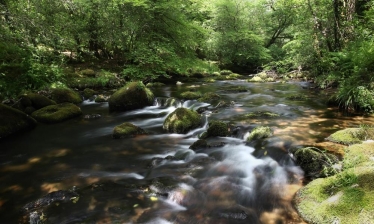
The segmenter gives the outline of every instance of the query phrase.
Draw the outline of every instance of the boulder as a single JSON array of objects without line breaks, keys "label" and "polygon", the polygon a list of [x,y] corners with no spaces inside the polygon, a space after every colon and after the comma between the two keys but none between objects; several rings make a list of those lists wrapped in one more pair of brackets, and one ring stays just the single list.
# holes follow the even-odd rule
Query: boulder
[{"label": "boulder", "polygon": [[311,178],[325,177],[333,175],[337,173],[334,165],[339,162],[336,156],[325,151],[314,147],[306,147],[304,148],[296,149],[293,153],[297,164],[302,168],[305,173],[305,176]]},{"label": "boulder", "polygon": [[168,115],[163,124],[163,129],[167,131],[168,132],[175,133],[184,134],[191,130],[200,126],[201,124],[201,119],[200,115],[196,112],[192,110],[190,110],[186,108],[177,108],[175,111]]},{"label": "boulder", "polygon": [[51,92],[52,99],[57,103],[71,103],[78,104],[82,102],[83,101],[81,96],[78,93],[71,89],[67,88],[59,88],[57,89],[53,89]]},{"label": "boulder", "polygon": [[199,92],[193,91],[195,92],[189,91],[181,93],[180,97],[181,95],[181,99],[182,98],[186,100],[192,100],[197,99],[201,97],[201,94]]},{"label": "boulder", "polygon": [[337,131],[326,138],[326,140],[337,143],[345,145],[350,145],[360,143],[365,140],[372,139],[374,139],[374,128],[348,128],[346,129]]},{"label": "boulder", "polygon": [[137,135],[148,134],[143,129],[132,124],[127,122],[117,126],[114,128],[112,136],[116,139],[123,138],[133,137]]},{"label": "boulder", "polygon": [[140,82],[131,82],[126,85],[117,91],[110,97],[109,102],[109,107],[110,111],[126,111],[143,108],[144,107],[153,105],[154,100],[154,96],[152,92]]},{"label": "boulder", "polygon": [[373,166],[358,166],[358,167],[347,169],[337,175],[326,178],[318,178],[309,183],[298,191],[294,199],[296,209],[302,218],[308,223],[345,223],[350,224],[373,223],[374,217],[374,204],[372,203],[374,196],[374,173]]},{"label": "boulder", "polygon": [[97,94],[97,91],[94,90],[89,88],[85,88],[83,91],[83,97],[86,99],[88,99]]},{"label": "boulder", "polygon": [[37,121],[44,123],[56,123],[64,121],[81,115],[82,113],[81,109],[77,106],[75,104],[69,103],[62,103],[64,104],[51,105],[40,109],[36,111],[31,114]]},{"label": "boulder", "polygon": [[33,118],[23,112],[3,104],[0,104],[0,139],[1,139],[10,135],[18,133],[24,131],[29,130],[35,127],[37,123]]},{"label": "boulder", "polygon": [[189,148],[189,149],[196,150],[204,148],[208,148],[209,145],[208,144],[206,140],[198,139],[200,140],[195,141]]},{"label": "boulder", "polygon": [[219,136],[224,137],[228,135],[229,135],[228,127],[226,123],[221,121],[211,121],[207,130],[208,136],[212,136],[211,137],[215,136]]},{"label": "boulder", "polygon": [[259,126],[254,128],[247,139],[247,141],[256,140],[271,137],[272,135],[272,131],[270,127],[264,126]]},{"label": "boulder", "polygon": [[[28,107],[32,107],[36,109],[34,110],[37,110],[50,105],[55,105],[56,103],[56,102],[42,95],[35,93],[34,93],[28,92],[30,93],[23,94],[21,97],[21,101],[22,105],[26,108]],[[31,103],[28,103],[29,102]]]}]

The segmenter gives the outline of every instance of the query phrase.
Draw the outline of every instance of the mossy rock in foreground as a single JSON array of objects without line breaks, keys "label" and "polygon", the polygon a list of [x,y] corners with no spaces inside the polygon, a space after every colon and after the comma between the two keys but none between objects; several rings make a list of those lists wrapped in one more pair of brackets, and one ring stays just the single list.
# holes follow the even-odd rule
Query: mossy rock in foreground
[{"label": "mossy rock in foreground", "polygon": [[333,175],[338,172],[333,168],[334,164],[338,163],[338,159],[336,156],[325,151],[314,147],[306,147],[298,149],[293,153],[296,160],[297,165],[299,165],[305,173],[305,177],[310,177],[314,179],[318,177],[325,177]]},{"label": "mossy rock in foreground", "polygon": [[350,145],[360,143],[365,140],[370,139],[374,139],[374,128],[346,128],[348,129],[341,130],[334,133],[333,134],[326,138],[326,140],[337,143],[345,145]]},{"label": "mossy rock in foreground", "polygon": [[168,132],[175,133],[184,134],[191,130],[200,126],[201,124],[201,118],[199,114],[195,111],[190,110],[186,108],[177,108],[175,111],[168,115],[163,124],[163,129],[167,131]]},{"label": "mossy rock in foreground", "polygon": [[139,135],[148,134],[143,129],[130,123],[126,122],[122,124],[115,127],[112,134],[113,138],[117,139],[122,138],[126,138],[133,137],[137,135]]},{"label": "mossy rock in foreground", "polygon": [[348,147],[345,150],[344,158],[343,163],[343,167],[344,169],[353,168],[359,166],[374,166],[374,142],[365,142],[362,144],[355,144]]},{"label": "mossy rock in foreground", "polygon": [[32,113],[32,117],[33,117],[38,121],[44,123],[58,123],[75,117],[79,116],[83,113],[82,112],[80,108],[74,104],[70,103],[62,103],[64,104],[51,105],[38,110]]},{"label": "mossy rock in foreground", "polygon": [[219,121],[211,121],[207,130],[208,136],[219,136],[224,137],[229,135],[228,126],[225,122]]},{"label": "mossy rock in foreground", "polygon": [[81,96],[78,93],[71,89],[67,88],[59,88],[57,89],[53,89],[51,92],[52,99],[57,103],[59,104],[62,103],[71,103],[78,104],[82,102],[83,101]]},{"label": "mossy rock in foreground", "polygon": [[299,190],[295,197],[294,202],[296,208],[301,217],[308,223],[329,224],[333,223],[348,224],[364,224],[374,223],[374,166],[361,166],[359,167],[349,169],[337,175],[326,178],[320,178],[311,182]]},{"label": "mossy rock in foreground", "polygon": [[23,131],[29,130],[35,127],[37,123],[33,118],[26,114],[16,109],[10,107],[3,104],[0,104],[0,139]]},{"label": "mossy rock in foreground", "polygon": [[153,93],[147,88],[146,88],[144,84],[140,82],[130,82],[123,87],[117,91],[110,97],[109,101],[109,107],[110,111],[127,111],[131,110],[140,109],[144,107],[153,105],[154,97]]}]

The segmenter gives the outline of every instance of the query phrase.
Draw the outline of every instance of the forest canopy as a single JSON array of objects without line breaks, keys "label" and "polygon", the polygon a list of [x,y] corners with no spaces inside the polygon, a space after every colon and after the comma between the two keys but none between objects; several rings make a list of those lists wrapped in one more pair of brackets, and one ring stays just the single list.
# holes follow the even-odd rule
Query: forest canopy
[{"label": "forest canopy", "polygon": [[147,81],[163,77],[189,76],[196,72],[211,73],[219,69],[229,69],[238,73],[249,74],[265,70],[271,70],[281,74],[298,70],[306,73],[322,87],[338,87],[335,99],[345,109],[357,109],[370,112],[374,109],[373,90],[374,53],[373,32],[374,18],[373,1],[365,0],[177,0],[13,0],[0,0],[0,91],[3,98],[16,96],[23,90],[36,90],[47,88],[56,83],[64,84],[66,79],[66,67],[75,63],[101,63],[110,61],[123,79]]}]

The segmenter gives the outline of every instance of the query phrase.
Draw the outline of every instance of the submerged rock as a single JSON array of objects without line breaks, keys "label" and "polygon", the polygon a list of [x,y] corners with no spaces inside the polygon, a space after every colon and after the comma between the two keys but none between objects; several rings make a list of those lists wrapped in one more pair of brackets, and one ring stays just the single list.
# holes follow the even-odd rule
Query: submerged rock
[{"label": "submerged rock", "polygon": [[126,111],[143,108],[144,107],[153,105],[154,100],[154,96],[152,92],[140,82],[131,82],[126,85],[117,91],[110,97],[109,102],[109,107],[110,111]]},{"label": "submerged rock", "polygon": [[51,95],[53,100],[58,103],[71,103],[78,104],[82,102],[83,101],[81,96],[78,93],[71,89],[67,88],[57,88],[59,89],[54,89],[51,91]]},{"label": "submerged rock", "polygon": [[0,104],[0,139],[23,131],[29,130],[35,127],[37,123],[35,119],[34,119],[28,115],[18,110],[5,105],[4,104]]},{"label": "submerged rock", "polygon": [[224,137],[229,135],[228,126],[225,122],[219,121],[211,121],[207,130],[208,136],[217,136]]},{"label": "submerged rock", "polygon": [[80,108],[74,104],[70,103],[61,103],[63,104],[51,105],[43,108],[36,111],[32,113],[32,117],[33,117],[38,121],[44,123],[57,123],[76,117],[81,116],[82,112]]},{"label": "submerged rock", "polygon": [[71,202],[75,203],[79,200],[79,196],[76,192],[72,191],[60,190],[59,191],[55,191],[48,194],[40,198],[35,201],[28,203],[24,206],[22,207],[22,211],[26,213],[27,212],[35,211],[36,210],[41,209],[47,206],[58,203],[62,203]]},{"label": "submerged rock", "polygon": [[143,129],[132,124],[127,122],[117,126],[114,128],[112,136],[116,139],[123,138],[133,137],[137,135],[148,134]]},{"label": "submerged rock", "polygon": [[334,133],[328,137],[327,136],[326,140],[337,143],[345,145],[350,145],[360,143],[363,141],[370,139],[374,139],[374,128],[346,128],[348,129],[341,130]]},{"label": "submerged rock", "polygon": [[201,124],[201,120],[200,116],[197,112],[190,110],[186,108],[177,108],[175,111],[168,115],[163,124],[163,129],[167,131],[168,132],[175,133],[184,134],[191,130],[200,126]]},{"label": "submerged rock", "polygon": [[339,162],[336,156],[325,151],[314,147],[307,147],[295,150],[293,154],[296,160],[296,163],[302,168],[305,173],[305,176],[313,178],[324,177],[330,176],[336,174],[337,172],[334,165]]}]

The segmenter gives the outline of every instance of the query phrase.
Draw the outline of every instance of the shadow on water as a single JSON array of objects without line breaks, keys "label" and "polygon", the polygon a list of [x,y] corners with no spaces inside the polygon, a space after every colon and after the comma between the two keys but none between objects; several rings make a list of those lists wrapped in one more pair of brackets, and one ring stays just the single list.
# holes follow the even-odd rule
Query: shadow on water
[{"label": "shadow on water", "polygon": [[[84,114],[101,114],[101,119],[87,120],[81,118],[54,125],[39,124],[34,131],[0,141],[0,223],[32,223],[30,213],[35,212],[46,216],[45,223],[303,223],[291,205],[293,196],[302,185],[303,172],[293,161],[287,150],[296,145],[312,145],[323,141],[329,134],[346,127],[358,126],[362,123],[373,123],[373,119],[359,116],[345,117],[337,110],[325,107],[323,95],[302,88],[305,83],[270,83],[258,84],[239,81],[222,81],[206,85],[197,82],[193,90],[202,93],[214,92],[220,94],[222,101],[230,102],[224,106],[218,102],[206,103],[194,101],[178,101],[180,94],[191,89],[187,85],[159,87],[153,90],[158,99],[154,106],[127,112],[109,113],[107,103],[84,102],[81,107]],[[202,119],[205,125],[185,135],[165,133],[162,128],[163,121],[169,113],[182,106],[196,110],[202,107],[209,108]],[[236,136],[207,139],[208,143],[217,146],[194,151],[188,148],[206,128],[208,120],[218,120],[229,122],[241,130]],[[124,122],[130,122],[146,130],[150,134],[127,139],[111,139],[112,128]],[[266,125],[272,128],[274,136],[263,141],[249,143],[245,141],[246,133],[259,125]],[[42,199],[46,199],[59,190],[63,190],[59,206],[44,205]],[[245,117],[249,112],[269,111],[280,115],[276,117]],[[75,203],[66,199],[73,193],[79,194],[79,200]],[[245,87],[246,92],[227,91],[234,86]],[[291,101],[291,95],[302,95],[307,97]],[[27,211],[21,209],[30,204]]]}]

